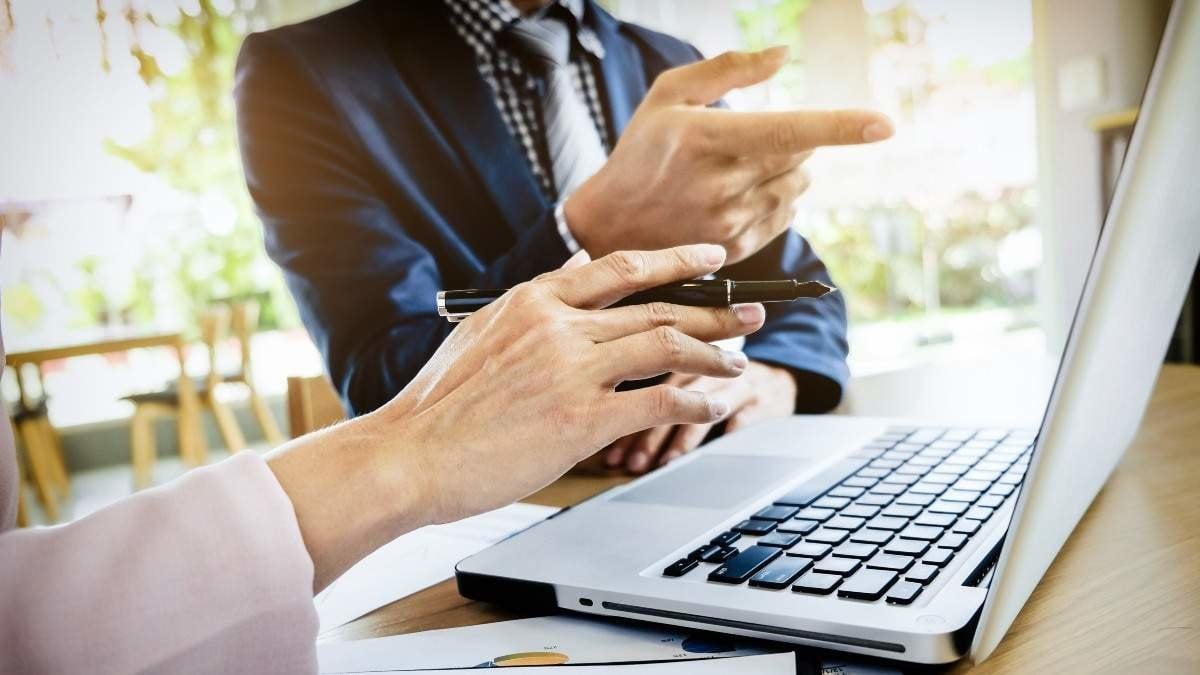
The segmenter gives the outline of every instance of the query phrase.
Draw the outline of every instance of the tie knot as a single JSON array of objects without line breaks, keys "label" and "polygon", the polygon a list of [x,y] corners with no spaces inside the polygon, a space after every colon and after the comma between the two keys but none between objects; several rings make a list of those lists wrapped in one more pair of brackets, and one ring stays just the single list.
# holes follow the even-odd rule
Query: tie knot
[{"label": "tie knot", "polygon": [[548,12],[538,18],[520,19],[508,28],[506,34],[513,51],[539,70],[545,72],[566,66],[569,62],[572,35],[570,26],[555,14]]}]

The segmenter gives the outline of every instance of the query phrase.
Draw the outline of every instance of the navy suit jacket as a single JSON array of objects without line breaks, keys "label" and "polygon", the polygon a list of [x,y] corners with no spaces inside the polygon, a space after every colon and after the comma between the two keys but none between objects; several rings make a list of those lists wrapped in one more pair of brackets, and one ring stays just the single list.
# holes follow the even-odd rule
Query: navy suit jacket
[{"label": "navy suit jacket", "polygon": [[[323,354],[332,379],[352,412],[360,414],[383,405],[413,378],[453,328],[436,314],[435,295],[439,289],[508,287],[560,266],[569,254],[556,229],[552,203],[542,193],[521,148],[504,123],[489,85],[481,78],[471,50],[450,25],[442,0],[366,0],[303,23],[248,36],[239,55],[235,92],[239,136],[248,186],[262,220],[268,253],[282,269],[308,331]],[[745,342],[749,358],[790,368],[799,383],[798,412],[822,412],[837,404],[847,375],[845,306],[839,294],[769,308],[765,327]],[[669,36],[617,20],[589,0],[587,10],[605,50],[599,86],[611,129],[617,138],[657,75],[665,69],[701,58],[696,48]],[[789,278],[829,280],[825,268],[803,238],[790,230],[753,256],[722,272],[730,278]]]}]

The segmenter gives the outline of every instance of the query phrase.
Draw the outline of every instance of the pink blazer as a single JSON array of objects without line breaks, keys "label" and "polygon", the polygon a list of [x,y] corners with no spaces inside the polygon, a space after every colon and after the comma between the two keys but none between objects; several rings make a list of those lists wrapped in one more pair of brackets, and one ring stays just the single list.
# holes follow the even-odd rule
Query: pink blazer
[{"label": "pink blazer", "polygon": [[312,599],[313,570],[290,501],[262,459],[251,451],[191,472],[170,484],[143,492],[78,521],[62,526],[15,530],[16,458],[8,416],[0,415],[0,673],[123,673],[146,672],[292,673],[315,672],[318,621]]}]

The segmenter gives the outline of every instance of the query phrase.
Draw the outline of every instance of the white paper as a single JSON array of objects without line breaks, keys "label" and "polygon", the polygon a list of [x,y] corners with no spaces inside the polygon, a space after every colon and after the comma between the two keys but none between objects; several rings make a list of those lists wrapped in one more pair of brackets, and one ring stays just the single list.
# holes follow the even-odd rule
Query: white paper
[{"label": "white paper", "polygon": [[[795,656],[792,652],[754,656],[709,659],[702,661],[679,661],[644,664],[596,666],[587,666],[586,675],[689,675],[693,673],[704,675],[796,675]],[[567,666],[532,666],[528,667],[506,667],[505,672],[524,673],[572,672],[578,674],[580,670]],[[455,669],[419,671],[426,675],[461,675],[462,671]],[[361,671],[365,673],[394,672],[412,672],[408,671]]]},{"label": "white paper", "polygon": [[751,640],[674,627],[612,622],[600,619],[565,615],[524,619],[357,641],[318,644],[319,669],[321,673],[487,667],[510,664],[530,665],[591,664],[689,659],[755,655],[779,650]]},{"label": "white paper", "polygon": [[314,598],[322,632],[338,627],[375,609],[452,577],[455,565],[460,561],[511,535],[547,518],[558,510],[551,507],[519,503],[449,524],[425,527],[393,540],[359,562]]}]

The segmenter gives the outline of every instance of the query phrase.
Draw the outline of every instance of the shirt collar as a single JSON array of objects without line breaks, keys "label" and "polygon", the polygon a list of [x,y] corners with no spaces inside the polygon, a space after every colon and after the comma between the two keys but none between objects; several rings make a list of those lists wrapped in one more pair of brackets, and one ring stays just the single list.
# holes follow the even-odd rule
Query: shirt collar
[{"label": "shirt collar", "polygon": [[[489,49],[494,49],[500,35],[506,28],[522,18],[518,11],[509,0],[444,0],[452,11],[473,20],[481,38]],[[579,27],[578,34],[578,44],[591,55],[599,59],[604,57],[604,48],[591,25],[592,21],[585,0],[552,0],[552,4],[557,4],[568,10],[575,18]]]}]

